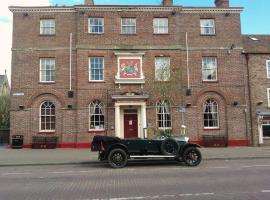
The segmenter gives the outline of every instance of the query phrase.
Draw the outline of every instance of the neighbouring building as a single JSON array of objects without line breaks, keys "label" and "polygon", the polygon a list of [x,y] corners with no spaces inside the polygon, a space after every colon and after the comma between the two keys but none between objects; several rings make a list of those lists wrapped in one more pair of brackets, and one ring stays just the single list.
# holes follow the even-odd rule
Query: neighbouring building
[{"label": "neighbouring building", "polygon": [[270,145],[270,35],[243,35],[244,45],[245,49],[243,53],[245,56],[245,60],[248,71],[248,81],[250,93],[250,107],[252,134],[252,140],[254,145]]},{"label": "neighbouring building", "polygon": [[144,137],[145,130],[151,129],[157,132],[168,130],[180,135],[182,125],[187,126],[186,133],[192,141],[202,144],[204,136],[223,136],[229,145],[238,146],[249,145],[251,141],[251,133],[249,125],[250,117],[248,106],[249,96],[246,80],[247,72],[242,52],[243,44],[240,26],[240,14],[243,8],[229,6],[229,0],[215,0],[216,7],[190,7],[174,6],[171,0],[164,0],[160,6],[128,6],[94,5],[92,1],[85,1],[85,5],[38,7],[21,7],[13,6],[9,8],[13,14],[13,31],[11,92],[12,96],[11,115],[11,135],[24,134],[24,147],[30,147],[34,136],[47,137],[58,136],[58,147],[88,147],[94,134],[113,135],[123,138],[132,137]]}]

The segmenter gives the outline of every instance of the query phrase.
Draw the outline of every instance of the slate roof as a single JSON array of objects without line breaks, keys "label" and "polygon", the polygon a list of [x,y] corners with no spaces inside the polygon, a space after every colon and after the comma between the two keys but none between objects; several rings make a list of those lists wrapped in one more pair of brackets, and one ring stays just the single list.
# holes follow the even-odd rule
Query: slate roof
[{"label": "slate roof", "polygon": [[242,38],[243,36],[244,51],[247,53],[262,53],[260,54],[267,53],[265,54],[270,53],[270,35],[243,35]]}]

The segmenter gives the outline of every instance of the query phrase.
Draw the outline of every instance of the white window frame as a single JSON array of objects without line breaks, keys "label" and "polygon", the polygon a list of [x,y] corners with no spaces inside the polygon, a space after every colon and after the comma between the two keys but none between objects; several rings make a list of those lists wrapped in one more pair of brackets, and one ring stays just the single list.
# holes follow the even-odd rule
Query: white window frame
[{"label": "white window frame", "polygon": [[266,60],[266,68],[267,74],[267,78],[270,79],[270,60]]},{"label": "white window frame", "polygon": [[[155,57],[155,80],[158,81],[169,81],[170,79],[171,74],[169,73],[171,73],[170,58],[171,57]],[[159,71],[164,70],[161,72]],[[163,61],[160,60],[164,59],[163,60]],[[163,66],[160,66],[161,65]]]},{"label": "white window frame", "polygon": [[55,23],[55,19],[40,19],[40,35],[55,35],[56,29]]},{"label": "white window frame", "polygon": [[[215,27],[215,19],[200,19],[200,31],[201,35],[214,35],[216,34]],[[210,25],[204,25],[204,22],[207,22],[208,20],[209,24]],[[209,30],[209,32],[207,31],[205,30]]]},{"label": "white window frame", "polygon": [[[156,119],[158,129],[163,130],[172,129],[172,119],[171,110],[171,106],[169,102],[165,100],[161,100],[156,103],[156,113],[157,121]],[[159,115],[163,115],[163,120],[159,120]],[[164,106],[166,105],[167,105],[167,106],[169,110],[170,111],[166,111]],[[159,108],[163,109],[161,110],[163,111],[159,112]],[[162,125],[160,126],[159,127],[159,123],[160,121]],[[167,123],[171,124],[169,125],[171,126],[166,126]],[[169,117],[169,119],[167,119],[167,114]]]},{"label": "white window frame", "polygon": [[270,88],[267,88],[267,97],[268,107],[270,107]]},{"label": "white window frame", "polygon": [[[216,82],[218,79],[218,72],[217,61],[217,57],[213,57],[209,56],[210,57],[202,57],[202,81],[209,82],[214,81],[212,82]],[[215,79],[205,79],[204,76],[205,78],[205,73],[211,71],[209,72],[216,70],[215,71]],[[210,62],[205,63],[207,62],[205,61],[209,59],[214,59],[213,66],[211,66]]]},{"label": "white window frame", "polygon": [[[98,17],[89,17],[88,20],[88,33],[99,34],[105,33],[104,32],[104,18]],[[98,27],[98,30],[101,26],[102,30],[103,31],[96,31],[98,32],[92,31],[92,27]],[[91,22],[93,19],[94,24],[91,24]],[[97,22],[97,24],[94,23]],[[100,23],[102,24],[99,24]]]},{"label": "white window frame", "polygon": [[154,18],[153,21],[153,29],[154,34],[168,34],[169,30],[169,25],[168,18],[164,18],[166,17],[162,18]]},{"label": "white window frame", "polygon": [[[99,101],[95,100],[89,104],[89,131],[97,130],[100,131],[105,130],[105,107],[103,103]],[[95,113],[97,107],[99,109],[99,113]],[[94,127],[91,128],[91,123],[94,123]],[[100,120],[95,120],[96,115],[99,119]],[[91,117],[95,118],[94,119],[94,121],[91,121]],[[97,122],[99,124],[97,128],[96,125]],[[101,117],[103,117],[103,121],[102,122]]]},{"label": "white window frame", "polygon": [[[103,62],[105,62],[104,57],[100,56],[93,56],[89,57],[89,62],[88,66],[90,67],[88,67],[89,73],[89,81],[92,82],[104,82],[104,67],[105,63]],[[102,73],[102,79],[97,79],[99,80],[93,79],[92,78],[92,68],[91,59],[95,59],[96,58],[100,58],[98,59],[102,58],[102,68],[93,68],[100,71],[98,72],[102,71],[103,72],[98,75],[100,77]],[[95,78],[95,75],[94,76]]]},{"label": "white window frame", "polygon": [[[39,131],[42,132],[55,132],[56,126],[56,109],[55,104],[51,101],[44,101],[40,104],[39,111]],[[51,120],[53,116],[55,120],[54,123],[54,129],[47,129],[46,124],[47,117],[49,117],[50,121],[49,125],[51,128],[52,124],[52,121]],[[42,106],[45,104],[51,104],[45,107],[45,112],[44,110],[45,114],[43,116],[42,114]],[[46,118],[45,119],[45,129],[42,129],[42,117]],[[50,109],[50,113],[51,114],[47,115],[46,110],[46,108]],[[52,114],[51,113],[52,106],[54,106],[54,115]]]},{"label": "white window frame", "polygon": [[[217,101],[216,101],[212,99],[208,99],[204,102],[203,107],[203,125],[204,129],[219,129],[219,107]],[[211,114],[216,115],[216,119],[215,119],[217,123],[217,126],[209,126],[210,123],[209,122],[211,119],[205,119],[204,115],[206,114]],[[210,103],[210,106],[216,106],[216,112],[211,111],[209,112],[205,112],[206,108]],[[205,126],[205,120],[209,120],[208,121],[208,126]],[[211,110],[213,110],[212,108]],[[214,104],[216,105],[213,105]]]},{"label": "white window frame", "polygon": [[[121,20],[121,34],[136,34],[136,19],[135,17],[122,17]],[[123,32],[124,29],[122,28],[130,28],[133,27],[135,28],[135,31],[133,32]],[[130,22],[126,24],[124,26],[123,21],[123,20],[127,20]],[[135,24],[135,25],[131,25],[131,21],[134,20]]]},{"label": "white window frame", "polygon": [[[46,58],[40,58],[40,62],[39,77],[39,81],[43,83],[54,83],[56,78],[56,71],[55,62],[55,58],[51,58],[50,57]],[[49,77],[47,75],[47,71],[50,71],[50,78],[48,81],[46,77]],[[49,66],[49,68],[46,67]],[[45,79],[42,78],[44,78],[45,76]],[[50,64],[47,64],[48,63]]]}]

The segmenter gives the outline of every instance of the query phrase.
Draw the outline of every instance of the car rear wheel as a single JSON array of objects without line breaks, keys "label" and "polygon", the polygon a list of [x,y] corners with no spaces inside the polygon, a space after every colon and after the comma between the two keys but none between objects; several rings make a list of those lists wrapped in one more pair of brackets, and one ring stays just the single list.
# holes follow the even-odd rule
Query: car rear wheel
[{"label": "car rear wheel", "polygon": [[112,149],[109,154],[108,157],[108,161],[111,167],[116,168],[122,168],[126,166],[127,162],[127,153],[122,149],[118,148],[116,149]]},{"label": "car rear wheel", "polygon": [[201,152],[195,147],[189,147],[184,151],[183,156],[183,161],[184,161],[186,165],[191,166],[195,166],[199,165],[202,159]]},{"label": "car rear wheel", "polygon": [[177,155],[179,151],[179,146],[177,142],[177,141],[172,138],[169,138],[165,139],[163,142],[162,140],[161,147],[161,151],[163,155]]}]

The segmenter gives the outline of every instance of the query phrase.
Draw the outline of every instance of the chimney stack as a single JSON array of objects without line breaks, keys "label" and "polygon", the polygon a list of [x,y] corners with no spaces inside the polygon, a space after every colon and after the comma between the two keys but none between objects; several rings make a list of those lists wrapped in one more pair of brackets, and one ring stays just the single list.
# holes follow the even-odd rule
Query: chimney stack
[{"label": "chimney stack", "polygon": [[229,7],[229,0],[215,0],[215,3],[216,7],[220,7],[227,8]]},{"label": "chimney stack", "polygon": [[85,0],[84,3],[84,5],[94,5],[94,1],[92,0]]},{"label": "chimney stack", "polygon": [[173,6],[173,0],[163,0],[162,3],[163,6],[168,7]]}]

